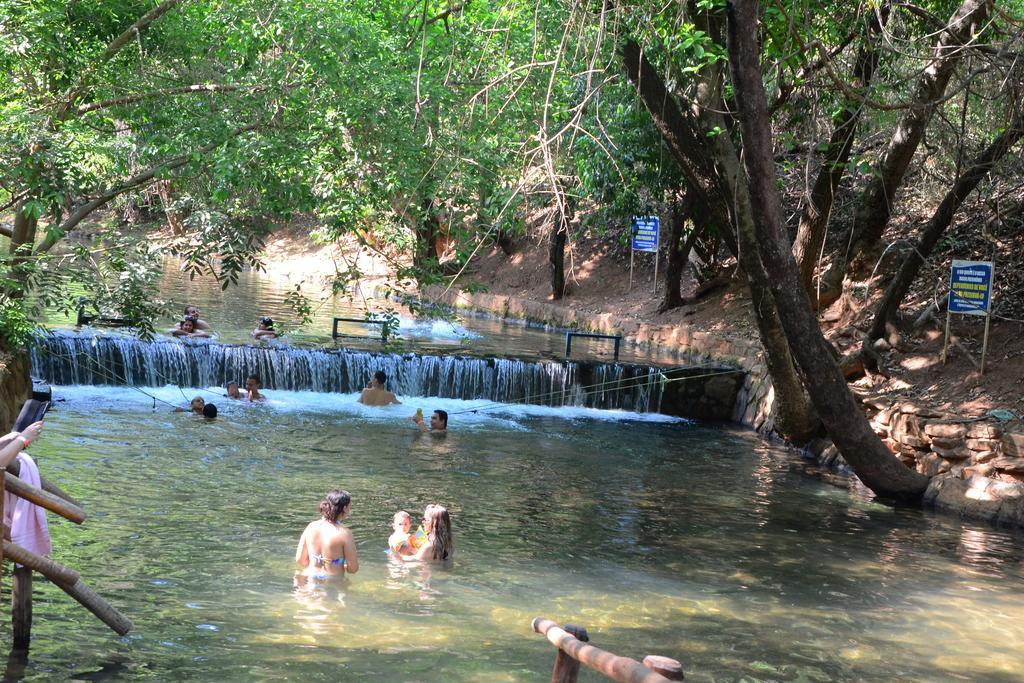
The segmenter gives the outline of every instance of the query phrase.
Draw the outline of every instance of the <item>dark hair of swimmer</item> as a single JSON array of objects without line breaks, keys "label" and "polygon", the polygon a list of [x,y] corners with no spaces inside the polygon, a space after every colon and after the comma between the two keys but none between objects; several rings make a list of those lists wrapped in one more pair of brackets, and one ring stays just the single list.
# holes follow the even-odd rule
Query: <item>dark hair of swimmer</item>
[{"label": "dark hair of swimmer", "polygon": [[382,371],[377,370],[374,374],[373,377],[382,387],[386,384],[387,380],[387,375]]},{"label": "dark hair of swimmer", "polygon": [[334,523],[342,513],[346,506],[350,505],[351,497],[347,491],[336,489],[329,491],[319,505],[319,512],[324,519],[330,522]]},{"label": "dark hair of swimmer", "polygon": [[424,529],[429,534],[433,534],[433,560],[447,560],[451,555],[453,547],[450,516],[447,509],[440,505],[432,504],[427,506],[424,515]]},{"label": "dark hair of swimmer", "polygon": [[447,430],[448,419],[448,415],[447,411],[438,409],[434,411],[443,424],[443,429]]},{"label": "dark hair of swimmer", "polygon": [[272,318],[268,316],[260,318],[260,323],[264,325],[269,329],[273,329],[274,322]]},{"label": "dark hair of swimmer", "polygon": [[250,374],[247,378],[247,380],[253,380],[258,384],[260,384],[260,377],[256,374]]},{"label": "dark hair of swimmer", "polygon": [[203,416],[206,418],[217,418],[218,410],[215,404],[210,403],[206,403],[203,409]]}]

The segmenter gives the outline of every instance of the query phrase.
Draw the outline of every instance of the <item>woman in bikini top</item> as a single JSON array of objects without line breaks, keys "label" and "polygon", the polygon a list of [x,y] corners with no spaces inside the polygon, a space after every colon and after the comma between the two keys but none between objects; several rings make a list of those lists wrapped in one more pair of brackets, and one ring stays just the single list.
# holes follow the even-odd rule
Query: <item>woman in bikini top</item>
[{"label": "woman in bikini top", "polygon": [[342,520],[349,514],[351,506],[351,498],[348,492],[341,490],[332,490],[322,500],[319,507],[321,518],[308,524],[301,536],[296,551],[295,560],[303,569],[304,575],[316,577],[341,576],[347,573],[356,573],[359,567],[357,553],[352,532],[342,525]]}]

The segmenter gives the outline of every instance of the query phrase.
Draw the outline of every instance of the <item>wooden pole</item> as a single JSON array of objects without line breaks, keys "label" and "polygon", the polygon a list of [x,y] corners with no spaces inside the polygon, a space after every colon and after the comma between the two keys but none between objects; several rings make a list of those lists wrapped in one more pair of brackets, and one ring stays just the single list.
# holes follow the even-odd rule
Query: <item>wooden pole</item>
[{"label": "wooden pole", "polygon": [[8,541],[3,541],[3,547],[4,553],[7,559],[20,565],[25,566],[40,573],[55,583],[66,583],[70,586],[79,580],[80,574],[75,570],[60,564],[48,558],[30,551],[23,547]]},{"label": "wooden pole", "polygon": [[544,635],[553,644],[566,654],[574,659],[617,683],[670,683],[670,679],[646,667],[634,659],[618,656],[582,642],[549,620],[541,618],[535,618],[532,623],[533,630]]},{"label": "wooden pole", "polygon": [[986,316],[983,340],[983,346],[981,356],[980,373],[984,376],[986,369],[986,359],[991,317],[991,312],[987,312]]},{"label": "wooden pole", "polygon": [[660,256],[660,248],[656,252],[656,258],[654,276],[654,295],[656,295],[658,290],[658,272]]},{"label": "wooden pole", "polygon": [[684,674],[681,663],[677,660],[662,656],[656,655],[648,655],[643,659],[642,664],[646,667],[673,681],[679,681],[684,680]]},{"label": "wooden pole", "polygon": [[78,506],[71,503],[64,499],[28,484],[9,472],[4,472],[5,483],[8,491],[37,505],[56,513],[77,524],[84,522],[86,518],[86,512]]},{"label": "wooden pole", "polygon": [[631,291],[633,281],[633,277],[634,257],[635,251],[632,247],[632,242],[631,244],[630,270],[629,281],[629,286],[628,290]]},{"label": "wooden pole", "polygon": [[33,582],[32,569],[26,566],[21,566],[14,569],[12,576],[12,619],[13,645],[14,649],[24,650],[28,648],[31,638],[32,614],[32,596]]},{"label": "wooden pole", "polygon": [[947,364],[948,358],[948,347],[950,335],[950,323],[951,313],[947,307],[947,313],[945,327],[944,341],[942,353],[942,361],[943,365]]},{"label": "wooden pole", "polygon": [[[81,503],[57,485],[49,481],[44,476],[40,475],[41,488],[45,491],[64,499],[68,502],[79,507],[83,507]],[[8,464],[7,471],[16,476],[20,476],[20,462],[16,459]]]},{"label": "wooden pole", "polygon": [[125,616],[89,587],[80,578],[72,585],[68,585],[58,582],[54,583],[86,608],[94,615],[119,635],[126,635],[133,627],[133,623]]},{"label": "wooden pole", "polygon": [[[0,525],[3,525],[4,515],[5,491],[5,476],[3,476],[6,472],[5,468],[0,467]],[[2,545],[0,542],[0,588],[2,588],[2,583],[4,563],[4,557]],[[3,528],[0,532],[1,533],[7,530]]]},{"label": "wooden pole", "polygon": [[[551,683],[576,683],[578,678],[580,663],[567,654],[562,650],[558,648],[555,662],[552,673]],[[568,624],[564,627],[564,631],[571,635],[581,642],[589,642],[589,637],[584,627]]]}]

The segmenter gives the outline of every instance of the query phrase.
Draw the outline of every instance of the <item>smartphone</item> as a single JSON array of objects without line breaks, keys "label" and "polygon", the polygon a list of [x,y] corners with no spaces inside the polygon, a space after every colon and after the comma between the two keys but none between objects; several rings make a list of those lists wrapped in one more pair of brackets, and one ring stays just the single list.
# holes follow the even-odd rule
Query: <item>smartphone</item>
[{"label": "smartphone", "polygon": [[41,401],[34,399],[29,399],[23,406],[15,423],[13,431],[19,432],[23,431],[30,425],[43,419],[50,405],[50,401]]}]

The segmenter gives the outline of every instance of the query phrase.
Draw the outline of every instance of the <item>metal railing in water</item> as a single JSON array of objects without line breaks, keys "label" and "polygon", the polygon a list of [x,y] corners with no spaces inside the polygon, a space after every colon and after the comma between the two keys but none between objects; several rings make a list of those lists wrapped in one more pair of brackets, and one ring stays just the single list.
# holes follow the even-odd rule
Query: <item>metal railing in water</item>
[{"label": "metal railing in water", "polygon": [[598,339],[607,339],[614,340],[614,361],[618,362],[622,336],[620,335],[612,335],[595,333],[573,332],[571,331],[566,333],[565,355],[566,359],[570,356],[573,337],[591,338]]},{"label": "metal railing in water", "polygon": [[352,335],[339,333],[338,328],[340,322],[348,322],[372,325],[381,325],[381,330],[380,335],[382,341],[386,341],[388,334],[388,326],[386,320],[373,318],[334,317],[332,328],[332,339],[345,338],[364,338],[364,335]]}]

